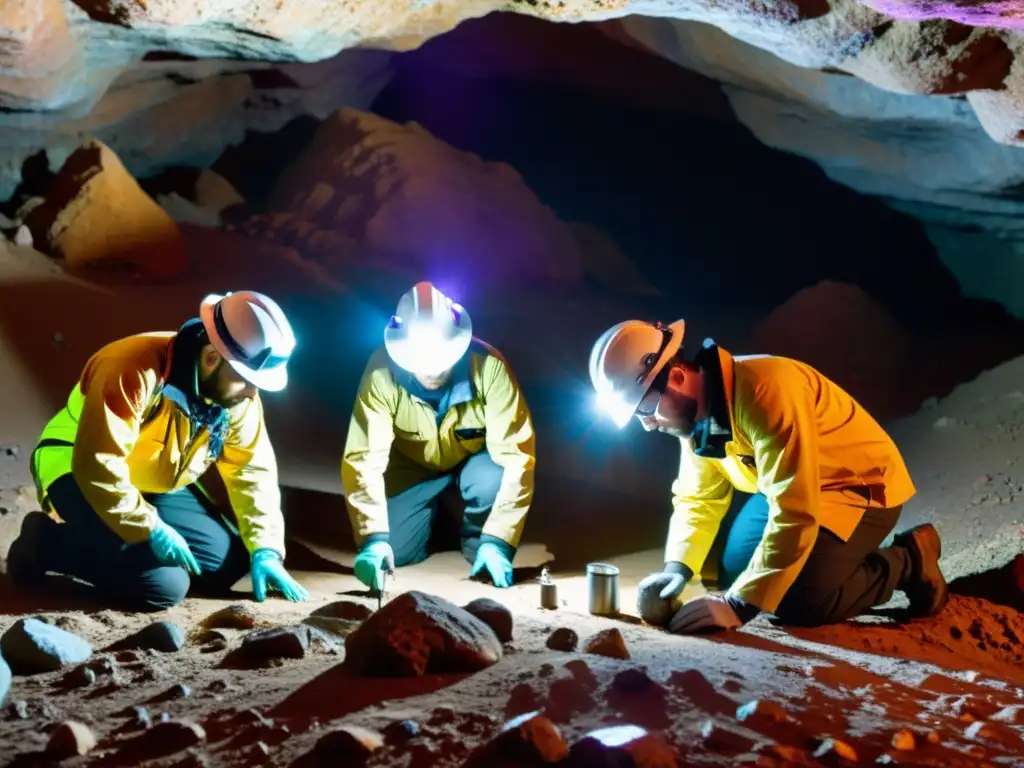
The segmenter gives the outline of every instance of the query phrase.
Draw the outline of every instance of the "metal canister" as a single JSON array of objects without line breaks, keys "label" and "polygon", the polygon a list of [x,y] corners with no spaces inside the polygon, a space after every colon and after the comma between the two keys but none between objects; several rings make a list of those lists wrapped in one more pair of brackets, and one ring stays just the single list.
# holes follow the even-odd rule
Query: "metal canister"
[{"label": "metal canister", "polygon": [[540,587],[540,598],[541,608],[552,610],[558,609],[557,586],[551,577],[547,568],[543,568],[539,579]]},{"label": "metal canister", "polygon": [[587,565],[587,580],[589,611],[592,615],[605,616],[611,616],[619,614],[619,569],[615,566],[603,563],[592,563]]}]

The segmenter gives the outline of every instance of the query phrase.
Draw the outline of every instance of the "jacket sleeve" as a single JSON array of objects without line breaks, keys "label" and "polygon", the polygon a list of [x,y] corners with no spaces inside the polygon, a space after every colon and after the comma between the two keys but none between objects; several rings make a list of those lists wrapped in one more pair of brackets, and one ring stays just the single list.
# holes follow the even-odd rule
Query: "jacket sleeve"
[{"label": "jacket sleeve", "polygon": [[694,573],[700,573],[716,536],[721,523],[729,509],[733,494],[733,485],[712,460],[697,456],[687,440],[681,440],[681,456],[679,473],[672,486],[673,506],[665,552],[665,562],[679,562],[686,566]]},{"label": "jacket sleeve", "polygon": [[350,421],[341,467],[342,482],[347,508],[357,545],[362,546],[368,539],[387,540],[389,531],[384,473],[388,466],[394,435],[395,394],[386,381],[390,374],[386,367],[375,366],[371,363],[361,382]]},{"label": "jacket sleeve", "polygon": [[281,506],[281,499],[276,458],[265,424],[262,403],[258,396],[232,410],[227,434],[221,455],[216,463],[238,523],[240,534],[250,554],[264,547],[275,551],[285,558],[285,529]]},{"label": "jacket sleeve", "polygon": [[86,500],[103,521],[126,542],[135,543],[147,540],[157,519],[156,511],[132,484],[127,460],[138,440],[143,414],[156,389],[156,376],[127,360],[119,358],[100,358],[89,363],[80,383],[84,399],[72,455],[72,472]]},{"label": "jacket sleeve", "polygon": [[759,488],[769,503],[768,521],[765,532],[747,568],[737,579],[729,592],[767,612],[774,612],[805,564],[818,535],[820,507],[820,479],[814,392],[809,381],[797,375],[769,378],[758,383],[749,402],[737,416],[754,449]]},{"label": "jacket sleeve", "polygon": [[514,548],[518,547],[534,492],[535,438],[531,415],[524,397],[513,375],[500,357],[489,355],[485,360],[482,375],[487,450],[492,460],[503,469],[502,480],[493,506],[482,531],[483,535],[497,538]]}]

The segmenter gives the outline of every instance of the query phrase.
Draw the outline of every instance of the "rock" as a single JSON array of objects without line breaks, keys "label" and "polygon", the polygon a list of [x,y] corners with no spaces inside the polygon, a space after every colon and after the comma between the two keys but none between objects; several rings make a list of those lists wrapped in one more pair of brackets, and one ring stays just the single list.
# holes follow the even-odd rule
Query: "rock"
[{"label": "rock", "polygon": [[[115,662],[111,657],[103,655],[92,658],[87,664],[88,668],[92,670],[97,676],[102,675],[113,675],[116,670]],[[121,660],[125,663],[130,663],[138,660],[135,658],[127,658]]]},{"label": "rock", "polygon": [[1022,738],[1011,728],[1001,723],[978,721],[968,726],[965,732],[965,738],[972,740],[980,740],[999,743],[1006,745],[1010,744],[1019,745]]},{"label": "rock", "polygon": [[254,608],[246,605],[233,604],[212,614],[202,621],[202,626],[206,628],[251,629],[256,625],[258,618]]},{"label": "rock", "polygon": [[644,621],[654,626],[666,626],[683,602],[677,598],[662,599],[659,594],[672,580],[675,576],[665,573],[637,587],[637,612]]},{"label": "rock", "polygon": [[823,761],[830,761],[843,760],[855,763],[859,760],[856,752],[849,744],[833,738],[829,737],[821,741],[813,753],[813,758]]},{"label": "rock", "polygon": [[737,733],[724,725],[712,719],[704,720],[701,729],[701,738],[706,747],[719,751],[736,752],[745,752],[751,747],[753,742],[747,737]]},{"label": "rock", "polygon": [[92,656],[92,648],[90,644],[78,637],[57,627],[34,618],[28,618],[19,620],[6,631],[0,639],[0,651],[14,672],[20,674],[54,671],[65,665],[83,662]]},{"label": "rock", "polygon": [[33,247],[34,242],[32,234],[28,226],[23,224],[18,226],[12,239],[12,240],[16,245],[24,247]]},{"label": "rock", "polygon": [[893,734],[891,741],[891,745],[896,749],[902,751],[911,751],[915,749],[916,745],[916,740],[913,732],[907,729],[902,729]]},{"label": "rock", "polygon": [[547,639],[546,645],[549,649],[564,652],[574,652],[578,645],[579,639],[577,633],[571,628],[556,628]]},{"label": "rock", "polygon": [[148,711],[145,707],[139,706],[133,706],[132,711],[130,725],[137,726],[143,728],[149,728],[151,724],[151,719]]},{"label": "rock", "polygon": [[383,733],[383,737],[388,743],[395,744],[403,743],[418,736],[420,732],[419,726],[412,720],[394,721],[384,728]]},{"label": "rock", "polygon": [[736,719],[753,727],[759,727],[789,723],[790,718],[783,707],[776,702],[765,699],[755,699],[739,707],[736,712]]},{"label": "rock", "polygon": [[991,722],[998,722],[1016,725],[1020,725],[1024,724],[1024,705],[1010,705],[998,711],[989,718]]},{"label": "rock", "polygon": [[366,606],[362,604],[350,601],[337,601],[323,606],[312,612],[311,617],[326,617],[336,619],[340,619],[351,622],[361,622],[366,620],[372,614],[372,610]]},{"label": "rock", "polygon": [[29,715],[28,703],[24,700],[17,700],[12,702],[9,709],[11,718],[22,720],[28,719]]},{"label": "rock", "polygon": [[456,275],[469,283],[572,284],[582,279],[584,269],[578,246],[570,228],[541,203],[516,172],[506,164],[487,162],[447,145],[416,124],[400,125],[369,113],[344,107],[326,118],[302,155],[281,174],[268,206],[271,210],[301,212],[319,228],[357,239],[357,252],[379,254],[380,260],[397,268],[438,275]]},{"label": "rock", "polygon": [[556,725],[538,711],[534,711],[520,716],[508,722],[492,740],[474,752],[465,763],[466,768],[486,768],[507,763],[517,765],[555,764],[566,758],[569,753],[568,747]]},{"label": "rock", "polygon": [[410,591],[397,596],[369,618],[352,634],[346,638],[346,667],[354,673],[369,676],[412,677],[429,673],[479,671],[497,662],[503,655],[502,645],[490,627],[472,615],[444,599],[417,591]]},{"label": "rock", "polygon": [[568,765],[574,768],[614,768],[621,765],[628,765],[634,768],[677,768],[678,760],[674,751],[661,737],[635,725],[622,724],[590,732],[572,746]]},{"label": "rock", "polygon": [[513,634],[513,617],[509,610],[499,602],[488,598],[479,598],[472,601],[463,607],[467,612],[477,617],[491,628],[502,643],[511,642]]},{"label": "rock", "polygon": [[180,683],[176,683],[172,687],[149,700],[150,703],[154,703],[170,701],[189,697],[191,694],[191,688],[187,685]]},{"label": "rock", "polygon": [[162,280],[181,276],[187,271],[189,263],[185,243],[177,227],[167,214],[145,193],[111,150],[99,140],[90,140],[74,151],[61,168],[43,203],[31,211],[25,221],[39,250],[64,261],[70,269],[103,264],[135,267],[145,278]]},{"label": "rock", "polygon": [[304,625],[297,626],[254,630],[243,638],[240,650],[246,656],[253,659],[266,660],[278,658],[289,658],[300,659],[304,657],[309,647],[310,639],[309,627]]},{"label": "rock", "polygon": [[47,756],[60,760],[67,758],[86,755],[97,745],[96,737],[86,725],[75,721],[66,721],[58,726],[52,733],[45,750]]},{"label": "rock", "polygon": [[610,628],[601,631],[589,638],[584,646],[583,652],[617,659],[626,660],[631,658],[623,637],[617,628]]},{"label": "rock", "polygon": [[533,687],[526,683],[520,683],[512,689],[505,707],[506,716],[515,717],[537,710],[542,706],[541,701]]},{"label": "rock", "polygon": [[106,649],[107,651],[138,650],[154,650],[167,653],[176,652],[184,646],[185,640],[185,631],[178,625],[169,621],[160,621],[151,624],[136,633],[113,644]]},{"label": "rock", "polygon": [[0,706],[4,705],[9,695],[12,682],[12,673],[10,668],[4,659],[0,654]]},{"label": "rock", "polygon": [[583,659],[573,659],[565,664],[564,667],[587,691],[595,691],[599,685],[596,677],[590,668]]},{"label": "rock", "polygon": [[595,709],[596,704],[587,686],[575,677],[557,679],[551,685],[548,691],[547,703],[543,711],[554,721],[564,723],[570,723],[576,714],[590,712]]},{"label": "rock", "polygon": [[96,682],[97,678],[96,672],[88,666],[82,665],[71,671],[66,677],[64,682],[67,687],[87,687],[92,685]]},{"label": "rock", "polygon": [[363,759],[367,758],[374,752],[383,747],[383,738],[378,734],[365,728],[353,725],[344,725],[321,737],[315,745],[313,752],[317,757],[332,759],[342,759],[346,758]]},{"label": "rock", "polygon": [[245,198],[223,176],[207,169],[202,169],[196,179],[194,189],[194,202],[200,206],[220,214],[226,209],[238,205],[245,205]]},{"label": "rock", "polygon": [[611,686],[613,691],[625,693],[641,693],[658,685],[650,678],[645,669],[628,669],[618,672],[613,679]]},{"label": "rock", "polygon": [[362,622],[326,616],[312,615],[303,619],[303,623],[311,627],[332,637],[343,640],[353,633],[359,627]]},{"label": "rock", "polygon": [[184,720],[171,720],[167,717],[167,713],[162,713],[160,721],[154,725],[140,737],[142,746],[147,753],[165,755],[180,751],[206,741],[206,732],[199,724]]}]

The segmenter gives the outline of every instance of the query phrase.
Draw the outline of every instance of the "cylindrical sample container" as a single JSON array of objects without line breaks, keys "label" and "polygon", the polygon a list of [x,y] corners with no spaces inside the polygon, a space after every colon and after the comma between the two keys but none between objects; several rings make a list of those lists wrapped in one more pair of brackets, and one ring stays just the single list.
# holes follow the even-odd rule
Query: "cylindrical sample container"
[{"label": "cylindrical sample container", "polygon": [[540,599],[541,607],[545,609],[554,610],[558,608],[557,587],[551,577],[548,568],[544,567],[539,580],[540,586]]},{"label": "cylindrical sample container", "polygon": [[587,565],[587,580],[589,611],[592,615],[605,616],[611,616],[619,613],[619,569],[612,565],[601,563],[592,563]]}]

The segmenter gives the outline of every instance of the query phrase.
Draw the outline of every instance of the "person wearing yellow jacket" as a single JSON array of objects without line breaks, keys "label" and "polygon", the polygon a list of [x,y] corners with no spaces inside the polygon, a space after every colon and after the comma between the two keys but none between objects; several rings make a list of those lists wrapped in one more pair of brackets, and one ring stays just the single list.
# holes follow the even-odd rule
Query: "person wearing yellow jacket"
[{"label": "person wearing yellow jacket", "polygon": [[[279,306],[265,295],[245,291],[203,299],[199,317],[189,320],[176,332],[145,333],[118,340],[101,349],[88,361],[65,406],[46,426],[31,460],[41,506],[62,519],[60,523],[40,511],[28,515],[8,555],[8,570],[16,584],[33,585],[51,571],[89,582],[102,596],[130,610],[149,611],[170,607],[183,600],[192,584],[207,592],[224,593],[249,570],[256,599],[264,600],[269,586],[296,601],[309,595],[284,569],[285,541],[276,463],[257,390],[280,391],[287,385],[287,364],[295,345],[294,333]],[[219,471],[230,504],[220,509],[198,481],[211,465]]]},{"label": "person wearing yellow jacket", "polygon": [[[933,615],[944,606],[949,591],[938,563],[942,542],[930,523],[896,534],[892,546],[882,547],[915,489],[896,445],[877,422],[850,395],[811,366],[792,359],[766,355],[734,357],[708,339],[691,361],[682,357],[684,321],[668,325],[630,320],[612,327],[599,338],[591,353],[590,374],[600,405],[621,429],[636,416],[644,429],[674,435],[681,444],[680,470],[672,488],[674,510],[670,521],[663,570],[644,579],[638,588],[638,608],[645,621],[668,624],[672,632],[685,633],[737,628],[764,611],[785,623],[810,626],[839,622],[889,601],[895,589],[905,591],[915,615]],[[709,594],[680,605],[678,597],[697,572],[706,584],[719,584],[725,594]]]},{"label": "person wearing yellow jacket", "polygon": [[465,505],[461,526],[462,554],[471,565],[470,576],[487,575],[499,589],[513,584],[512,562],[521,537],[533,494],[535,441],[530,411],[511,371],[498,351],[473,338],[470,315],[430,283],[421,281],[402,297],[384,332],[384,348],[372,355],[361,380],[346,439],[341,469],[347,508],[359,551],[355,563],[355,576],[372,589],[381,590],[383,573],[427,558],[439,496],[454,484]]}]

